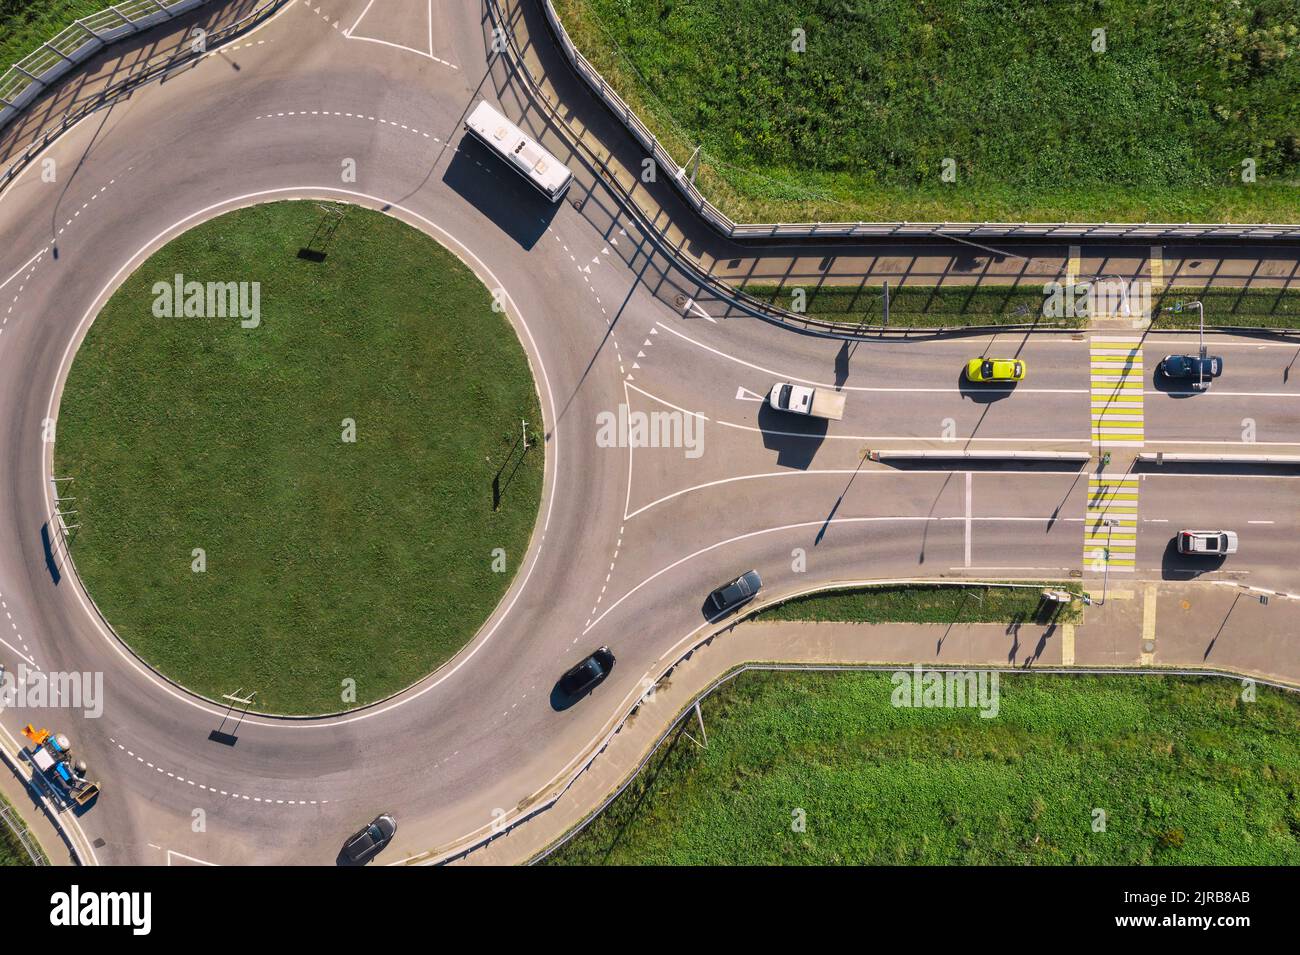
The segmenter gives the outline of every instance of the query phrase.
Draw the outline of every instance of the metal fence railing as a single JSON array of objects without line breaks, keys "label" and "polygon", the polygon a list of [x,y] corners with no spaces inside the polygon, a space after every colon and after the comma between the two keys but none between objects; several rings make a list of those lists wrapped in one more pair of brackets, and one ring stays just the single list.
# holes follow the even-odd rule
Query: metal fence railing
[{"label": "metal fence railing", "polygon": [[149,28],[208,2],[208,0],[125,0],[123,2],[78,20],[9,68],[0,77],[0,128],[15,117],[33,100],[64,74],[115,41]]},{"label": "metal fence railing", "polygon": [[[122,3],[80,20],[6,71],[0,78],[0,129],[16,117],[61,76],[111,43],[206,4],[210,0],[128,0]],[[251,28],[279,9],[287,0],[267,0],[245,17],[205,34],[203,46],[197,49],[186,43],[180,52],[156,60],[122,80],[111,84],[60,116],[56,123],[42,129],[0,175],[1,190],[45,147],[82,118],[126,92],[201,56],[208,50]],[[83,41],[74,48],[77,34]],[[19,89],[12,97],[8,91]]]},{"label": "metal fence railing", "polygon": [[710,296],[741,313],[773,323],[815,334],[843,339],[875,338],[882,335],[931,337],[957,333],[1036,331],[1067,332],[1075,327],[1065,322],[1044,320],[1002,325],[967,325],[912,327],[892,325],[887,328],[881,326],[833,322],[786,310],[729,285],[711,274],[666,238],[657,216],[642,209],[629,187],[625,186],[611,167],[605,154],[596,151],[561,113],[560,104],[551,101],[537,77],[532,75],[498,0],[484,0],[488,13],[504,44],[500,52],[511,59],[519,76],[527,85],[529,95],[544,113],[547,120],[575,150],[575,155],[587,164],[600,182],[611,191],[648,240],[653,241],[694,289],[682,287],[665,274],[668,284],[676,287],[677,308],[686,308],[689,300]]},{"label": "metal fence railing", "polygon": [[684,200],[712,227],[731,239],[820,239],[847,238],[951,236],[1000,238],[1165,240],[1192,239],[1300,240],[1300,224],[1150,223],[855,222],[851,223],[736,223],[706,199],[656,136],[577,48],[569,36],[550,0],[541,1],[555,39],[576,73],[663,170],[667,171]]},{"label": "metal fence railing", "polygon": [[16,840],[26,852],[34,865],[44,866],[49,864],[46,856],[20,816],[4,800],[0,798],[0,820],[9,828]]}]

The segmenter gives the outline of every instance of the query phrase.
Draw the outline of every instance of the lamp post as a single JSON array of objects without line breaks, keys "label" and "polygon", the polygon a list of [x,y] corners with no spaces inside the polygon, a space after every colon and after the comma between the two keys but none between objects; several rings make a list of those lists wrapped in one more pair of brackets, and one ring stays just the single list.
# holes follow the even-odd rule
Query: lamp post
[{"label": "lamp post", "polygon": [[1103,519],[1103,525],[1107,527],[1107,543],[1104,551],[1105,563],[1103,582],[1103,593],[1098,606],[1105,604],[1108,582],[1111,537],[1113,532],[1113,528],[1118,523],[1117,519],[1108,517]]},{"label": "lamp post", "polygon": [[1204,341],[1204,316],[1203,303],[1198,300],[1188,303],[1178,303],[1174,308],[1175,313],[1180,312],[1185,308],[1190,309],[1194,308],[1198,311],[1199,325],[1198,340],[1199,344],[1198,351],[1198,390],[1204,390],[1204,361],[1207,351]]}]

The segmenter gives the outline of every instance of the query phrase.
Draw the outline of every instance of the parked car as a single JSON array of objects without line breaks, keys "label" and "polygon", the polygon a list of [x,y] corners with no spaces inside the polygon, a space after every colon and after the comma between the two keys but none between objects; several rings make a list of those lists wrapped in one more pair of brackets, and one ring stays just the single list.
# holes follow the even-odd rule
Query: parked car
[{"label": "parked car", "polygon": [[1212,380],[1223,373],[1223,360],[1221,356],[1210,356],[1166,355],[1159,364],[1160,373],[1168,379],[1188,381],[1194,390],[1207,390]]},{"label": "parked car", "polygon": [[343,858],[349,863],[357,865],[367,862],[376,856],[392,839],[396,830],[396,824],[392,815],[381,814],[365,827],[350,837],[345,844],[342,851]]},{"label": "parked car", "polygon": [[756,570],[751,570],[711,592],[709,602],[717,613],[724,613],[736,608],[753,598],[760,591],[762,584],[761,579]]},{"label": "parked car", "polygon": [[1235,532],[1222,530],[1181,530],[1177,536],[1177,549],[1180,554],[1194,556],[1223,556],[1236,553],[1238,549],[1238,536]]},{"label": "parked car", "polygon": [[602,646],[565,673],[559,681],[559,687],[562,692],[571,697],[581,696],[593,688],[607,677],[615,662],[615,658],[608,647]]},{"label": "parked car", "polygon": [[1005,381],[1019,381],[1025,378],[1026,364],[1020,359],[1002,359],[974,358],[967,363],[965,375],[968,380],[974,382]]}]

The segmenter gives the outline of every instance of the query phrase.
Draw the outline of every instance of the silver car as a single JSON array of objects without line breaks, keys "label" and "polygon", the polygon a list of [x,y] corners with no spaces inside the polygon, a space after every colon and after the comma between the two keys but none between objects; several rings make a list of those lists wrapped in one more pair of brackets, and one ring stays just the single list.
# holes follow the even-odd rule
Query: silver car
[{"label": "silver car", "polygon": [[1235,532],[1223,530],[1181,530],[1177,536],[1177,549],[1180,554],[1192,556],[1223,556],[1236,553],[1238,549],[1238,536]]}]

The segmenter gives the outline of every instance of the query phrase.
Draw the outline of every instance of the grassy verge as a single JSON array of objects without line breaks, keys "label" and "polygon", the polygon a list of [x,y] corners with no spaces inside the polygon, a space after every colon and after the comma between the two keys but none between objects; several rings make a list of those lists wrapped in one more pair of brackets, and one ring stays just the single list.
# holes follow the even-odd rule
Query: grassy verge
[{"label": "grassy verge", "polygon": [[105,9],[111,5],[111,0],[0,0],[0,72],[4,71],[78,19]]},{"label": "grassy verge", "polygon": [[[895,685],[887,673],[748,673],[737,678],[701,704],[710,742],[706,750],[679,736],[654,756],[646,770],[594,823],[548,860],[555,864],[939,864],[1300,865],[1300,702],[1293,695],[1262,688],[1255,703],[1241,700],[1242,686],[1227,681],[1156,677],[1002,676],[997,717],[984,720],[975,709],[900,708],[890,704]],[[1098,809],[1104,812],[1104,832],[1093,831]],[[802,815],[804,831],[792,825]]]},{"label": "grassy verge", "polygon": [[[356,704],[376,700],[415,681],[459,651],[496,606],[526,551],[539,503],[544,468],[540,410],[526,356],[510,324],[473,273],[435,241],[382,214],[349,208],[321,263],[297,255],[327,218],[316,203],[288,201],[235,212],[199,226],[158,251],[118,290],[92,326],[74,361],[60,409],[55,464],[79,510],[73,553],[89,591],[127,644],[172,678],[206,695],[255,690],[257,708],[290,713],[338,711],[355,701],[344,695],[354,680]],[[176,273],[199,282],[260,282],[261,325],[245,329],[238,318],[155,318],[155,282],[171,283]],[[521,419],[530,422],[530,449],[520,447]],[[495,549],[504,550],[504,567],[494,567]],[[207,567],[195,573],[198,548]]]},{"label": "grassy verge", "polygon": [[[1051,615],[1058,605],[1044,603],[1040,593],[1048,587],[1078,593],[1078,588],[1053,584],[1040,587],[974,587],[917,585],[834,591],[794,598],[757,614],[760,620],[886,623],[1008,623],[1032,620]],[[1055,622],[1070,622],[1078,617],[1078,603],[1055,614]]]},{"label": "grassy verge", "polygon": [[[947,327],[1022,324],[1040,322],[1080,327],[1087,323],[1085,318],[1050,318],[1044,316],[1045,293],[1042,284],[945,286],[906,285],[890,289],[890,325],[894,327]],[[1175,304],[1200,299],[1205,305],[1206,325],[1300,328],[1300,289],[1213,288],[1180,286],[1168,288],[1151,298],[1156,328],[1195,327],[1198,319],[1194,311],[1172,312]],[[879,285],[813,285],[752,283],[742,287],[747,294],[787,310],[798,310],[797,289],[802,288],[803,314],[825,321],[878,326],[883,323],[883,294]]]},{"label": "grassy verge", "polygon": [[[0,867],[33,866],[33,862],[17,837],[3,820],[0,820]],[[16,812],[4,797],[0,795],[0,805],[6,808],[16,816]]]},{"label": "grassy verge", "polygon": [[[1062,0],[1047,5],[1029,0],[880,0],[872,3],[813,0],[554,0],[573,40],[681,163],[702,144],[701,189],[736,221],[1164,221],[1295,222],[1300,182],[1300,7],[1285,0],[1190,0],[1172,7],[1157,0]],[[1243,182],[1243,160],[1254,161],[1255,182]],[[805,50],[793,51],[795,29],[804,30]],[[1104,50],[1097,49],[1097,29],[1105,29]]]},{"label": "grassy verge", "polygon": [[[946,327],[978,325],[1024,324],[1042,320],[1078,327],[1085,323],[1080,319],[1042,319],[1044,296],[1042,286],[1026,285],[937,286],[905,285],[890,289],[890,325],[896,327]],[[880,325],[883,321],[883,294],[880,286],[803,285],[804,315],[821,320],[854,324]],[[797,284],[777,285],[753,283],[742,288],[749,295],[787,310],[797,310]]]},{"label": "grassy verge", "polygon": [[1172,307],[1178,302],[1184,303],[1199,299],[1204,305],[1206,325],[1287,328],[1300,328],[1300,289],[1285,289],[1173,288],[1154,301],[1156,306],[1154,327],[1161,328],[1198,327],[1198,317],[1195,311],[1185,310],[1175,313]]}]

